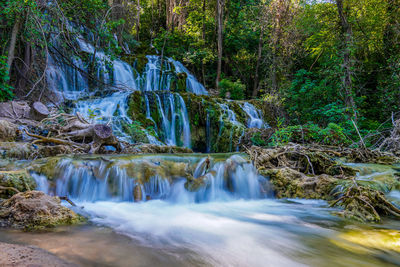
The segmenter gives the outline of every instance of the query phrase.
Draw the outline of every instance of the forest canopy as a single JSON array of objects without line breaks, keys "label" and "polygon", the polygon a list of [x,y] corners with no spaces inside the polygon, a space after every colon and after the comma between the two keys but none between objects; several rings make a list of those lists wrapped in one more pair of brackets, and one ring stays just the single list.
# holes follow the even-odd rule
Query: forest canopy
[{"label": "forest canopy", "polygon": [[285,111],[284,124],[309,125],[324,128],[333,123],[339,126],[345,135],[357,137],[354,124],[358,125],[363,135],[391,124],[391,118],[399,112],[400,88],[400,25],[400,0],[324,0],[320,1],[302,0],[141,0],[134,1],[116,0],[57,0],[53,1],[33,0],[1,0],[0,5],[1,40],[0,45],[0,99],[4,101],[16,97],[28,98],[45,85],[44,71],[49,53],[54,52],[55,28],[60,31],[62,46],[69,47],[74,33],[70,32],[67,20],[81,26],[83,34],[90,35],[96,48],[127,61],[151,54],[156,54],[171,57],[182,62],[208,89],[223,97],[229,96],[233,99],[245,99],[258,98],[272,102]]}]

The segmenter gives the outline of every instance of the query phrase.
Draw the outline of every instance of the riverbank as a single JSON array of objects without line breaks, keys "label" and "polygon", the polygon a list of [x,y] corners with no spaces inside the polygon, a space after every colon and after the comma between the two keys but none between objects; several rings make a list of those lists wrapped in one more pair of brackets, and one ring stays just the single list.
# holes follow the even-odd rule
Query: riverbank
[{"label": "riverbank", "polygon": [[78,265],[70,263],[61,259],[47,251],[38,247],[29,245],[24,245],[12,244],[0,242],[0,266],[7,267],[28,267],[37,266],[60,267],[74,267]]}]

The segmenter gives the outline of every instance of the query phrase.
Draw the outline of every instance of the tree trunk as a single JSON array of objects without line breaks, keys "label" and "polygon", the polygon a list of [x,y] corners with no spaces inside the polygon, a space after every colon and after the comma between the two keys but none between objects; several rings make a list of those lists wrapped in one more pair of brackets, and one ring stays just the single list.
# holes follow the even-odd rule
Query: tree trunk
[{"label": "tree trunk", "polygon": [[39,102],[34,102],[31,108],[31,115],[32,119],[39,121],[40,121],[48,117],[50,113],[48,109],[43,103]]},{"label": "tree trunk", "polygon": [[258,52],[256,65],[254,83],[253,90],[252,94],[253,98],[256,98],[258,93],[259,87],[259,68],[261,59],[263,44],[263,38],[264,30],[261,26],[260,33],[258,48]]},{"label": "tree trunk", "polygon": [[8,52],[7,64],[8,72],[10,72],[11,68],[14,58],[16,43],[17,38],[20,26],[21,21],[20,18],[16,17],[16,21],[15,22],[12,30],[10,43],[9,47]]},{"label": "tree trunk", "polygon": [[217,70],[216,85],[216,89],[219,90],[219,85],[221,74],[222,61],[223,49],[223,16],[224,12],[225,0],[217,0],[217,45],[218,53]]},{"label": "tree trunk", "polygon": [[24,92],[26,87],[26,84],[29,80],[29,74],[32,64],[32,52],[30,43],[25,43],[24,56],[24,60],[22,70],[20,74],[21,74],[18,80],[18,84],[17,88],[22,92]]},{"label": "tree trunk", "polygon": [[140,41],[140,35],[139,37],[140,27],[140,9],[141,11],[140,4],[140,0],[137,0],[137,12],[136,27],[137,37],[137,41]]},{"label": "tree trunk", "polygon": [[[204,46],[206,46],[205,32],[205,28],[206,10],[206,0],[203,0],[203,4],[202,9],[203,13],[202,16],[202,39],[204,43]],[[202,78],[203,85],[205,86],[206,81],[205,80],[205,68],[203,60],[201,60],[201,64]]]},{"label": "tree trunk", "polygon": [[352,74],[351,69],[352,67],[351,56],[352,29],[350,24],[348,23],[347,16],[344,10],[343,4],[343,0],[336,0],[337,7],[340,20],[340,25],[342,30],[343,50],[343,63],[344,73],[343,82],[343,86],[345,97],[345,103],[347,107],[351,109],[353,114],[356,120],[356,109],[355,104],[352,93]]}]

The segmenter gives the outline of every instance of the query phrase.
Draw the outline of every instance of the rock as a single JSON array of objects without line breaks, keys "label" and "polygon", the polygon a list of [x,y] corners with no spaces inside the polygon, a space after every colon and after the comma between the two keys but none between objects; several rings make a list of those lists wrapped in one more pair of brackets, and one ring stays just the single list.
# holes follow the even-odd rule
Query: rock
[{"label": "rock", "polygon": [[27,192],[22,192],[17,194],[0,204],[0,221],[5,226],[9,227],[22,228],[26,230],[42,229],[51,228],[60,225],[73,224],[81,222],[84,219],[71,210],[61,205],[60,198],[49,196],[39,191],[29,191]]},{"label": "rock", "polygon": [[138,184],[136,185],[135,186],[133,192],[134,200],[135,202],[139,202],[143,200],[142,197],[142,189],[140,185]]},{"label": "rock", "polygon": [[10,142],[15,141],[19,131],[18,126],[8,121],[4,120],[0,120],[0,141],[5,142]]},{"label": "rock", "polygon": [[264,176],[269,176],[275,192],[277,198],[295,198],[318,199],[323,199],[328,200],[332,198],[330,193],[335,186],[338,179],[334,177],[324,174],[313,176],[308,176],[302,173],[287,167],[286,168],[265,170],[260,171],[260,174]]},{"label": "rock", "polygon": [[181,153],[194,153],[191,149],[183,147],[171,146],[163,146],[152,144],[140,144],[142,145],[130,146],[129,146],[123,149],[122,153],[129,154],[159,154],[168,153],[172,154]]},{"label": "rock", "polygon": [[0,154],[3,158],[26,159],[33,159],[47,157],[55,156],[61,154],[71,154],[72,150],[70,146],[62,145],[46,146],[33,144],[25,142],[0,142]]},{"label": "rock", "polygon": [[[12,187],[16,189],[21,192],[26,191],[33,190],[36,186],[36,182],[26,170],[20,170],[16,171],[0,171],[0,186],[7,187]],[[8,198],[15,194],[16,194],[16,192],[12,190],[8,189],[6,190],[0,190],[0,198]]]},{"label": "rock", "polygon": [[38,247],[34,246],[30,246],[15,244],[11,244],[0,242],[0,266],[27,267],[37,267],[41,266],[56,267],[71,267],[76,265],[65,261],[50,253]]}]

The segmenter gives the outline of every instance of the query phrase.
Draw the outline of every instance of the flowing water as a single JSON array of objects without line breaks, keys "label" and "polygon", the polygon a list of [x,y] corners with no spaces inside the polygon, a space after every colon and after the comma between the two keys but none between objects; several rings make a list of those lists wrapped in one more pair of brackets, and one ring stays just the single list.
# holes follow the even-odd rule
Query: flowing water
[{"label": "flowing water", "polygon": [[[80,206],[75,210],[89,217],[91,225],[68,227],[45,233],[25,233],[1,230],[0,240],[37,245],[69,261],[84,266],[375,266],[399,266],[400,247],[396,241],[390,242],[390,236],[399,236],[400,224],[395,221],[387,221],[380,225],[360,225],[349,223],[333,215],[336,210],[328,207],[326,202],[318,200],[303,200],[297,199],[275,200],[269,190],[268,179],[258,175],[251,163],[240,154],[211,154],[209,158],[199,154],[179,155],[108,156],[104,157],[89,156],[64,158],[58,162],[55,182],[48,182],[45,176],[34,175],[40,189],[51,194],[67,195]],[[195,192],[190,192],[184,188],[186,179],[190,180],[188,174],[194,179],[205,179],[205,185]],[[143,198],[149,201],[133,202],[133,193],[137,184],[143,189]]]},{"label": "flowing water", "polygon": [[[314,200],[278,200],[273,198],[267,177],[260,176],[247,158],[239,154],[212,154],[208,157],[200,154],[187,155],[144,155],[63,157],[55,168],[56,177],[47,177],[33,173],[39,189],[49,194],[69,197],[80,206],[75,210],[89,218],[90,225],[60,228],[53,232],[39,233],[24,233],[6,230],[0,230],[0,240],[37,245],[69,261],[84,266],[400,266],[398,235],[400,224],[395,221],[387,221],[381,225],[363,226],[347,222],[331,214],[337,210],[329,208],[327,202]],[[74,112],[79,112],[93,122],[112,123],[115,134],[128,141],[132,141],[124,130],[124,125],[133,123],[127,113],[129,96],[133,91],[142,90],[148,120],[153,120],[149,102],[155,103],[162,124],[154,127],[160,140],[148,134],[150,142],[191,147],[189,119],[186,106],[180,94],[171,92],[171,85],[177,73],[186,73],[187,91],[197,94],[208,94],[203,85],[179,62],[172,59],[162,59],[158,56],[147,56],[148,61],[142,74],[127,63],[117,59],[113,60],[101,51],[97,51],[89,42],[80,37],[76,41],[80,50],[88,54],[94,64],[97,86],[90,85],[84,73],[88,71],[88,64],[79,59],[71,59],[76,67],[61,63],[50,54],[47,78],[50,87],[64,99],[75,100]],[[228,121],[231,125],[231,138],[235,130],[240,129],[243,137],[245,128],[267,128],[268,124],[262,120],[262,113],[249,103],[242,103],[241,107],[248,117],[246,125],[240,123],[228,105],[221,103],[220,129]],[[380,179],[396,172],[392,167],[381,167],[377,169],[370,166],[354,165],[360,169],[358,180],[367,182]],[[207,112],[206,125],[207,152],[211,151],[211,123]],[[392,191],[389,196],[400,203],[400,192]],[[387,242],[394,237],[398,237],[397,241]]]},{"label": "flowing water", "polygon": [[261,111],[255,108],[254,105],[251,104],[247,102],[242,105],[243,112],[244,111],[245,111],[249,118],[248,117],[247,127],[252,128],[267,128],[269,127],[268,124],[263,121]]}]

